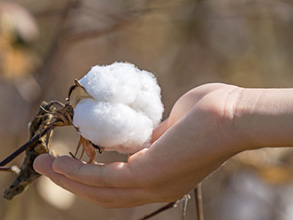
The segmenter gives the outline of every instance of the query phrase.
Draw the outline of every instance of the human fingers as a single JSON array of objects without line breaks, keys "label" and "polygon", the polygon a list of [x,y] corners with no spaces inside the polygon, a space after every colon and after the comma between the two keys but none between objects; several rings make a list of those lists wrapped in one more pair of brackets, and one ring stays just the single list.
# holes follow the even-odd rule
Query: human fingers
[{"label": "human fingers", "polygon": [[81,182],[81,183],[97,187],[106,187],[127,188],[131,188],[136,187],[135,182],[135,178],[131,172],[127,163],[120,162],[116,162],[107,164],[86,164],[82,162],[67,156],[63,156],[56,158],[52,164],[52,169],[57,173],[65,176],[75,181]]},{"label": "human fingers", "polygon": [[[36,158],[34,162],[34,169],[39,173],[48,177],[52,180],[59,185],[61,183],[62,186],[72,184],[77,184],[72,181],[68,181],[66,177],[65,176],[55,172],[52,168],[53,164],[56,159],[54,156],[47,154],[43,154]],[[64,188],[66,188],[65,186]]]},{"label": "human fingers", "polygon": [[161,135],[164,134],[169,127],[168,124],[168,119],[165,120],[156,127],[153,132],[152,135],[151,143],[155,142],[158,138],[160,138]]},{"label": "human fingers", "polygon": [[45,175],[50,173],[51,171],[52,173],[52,164],[56,158],[53,156],[49,154],[41,154],[41,155],[37,157],[34,161],[33,167],[35,171],[41,174]]},{"label": "human fingers", "polygon": [[170,117],[165,120],[154,129],[152,136],[151,143],[152,143],[162,136],[172,125],[186,114],[194,105],[197,101],[196,97],[195,99],[193,94],[192,96],[191,93],[192,92],[188,92],[181,97],[177,101],[173,107],[170,114]]},{"label": "human fingers", "polygon": [[35,161],[35,166],[36,171],[50,178],[54,182],[58,185],[67,190],[75,194],[79,197],[83,199],[87,200],[102,207],[108,208],[123,207],[131,207],[148,203],[152,202],[155,197],[152,198],[151,193],[146,190],[136,188],[132,188],[123,189],[119,188],[103,187],[98,187],[90,185],[85,184],[79,181],[76,181],[56,172],[52,169],[53,165],[56,160],[53,156],[47,155],[40,155]]}]

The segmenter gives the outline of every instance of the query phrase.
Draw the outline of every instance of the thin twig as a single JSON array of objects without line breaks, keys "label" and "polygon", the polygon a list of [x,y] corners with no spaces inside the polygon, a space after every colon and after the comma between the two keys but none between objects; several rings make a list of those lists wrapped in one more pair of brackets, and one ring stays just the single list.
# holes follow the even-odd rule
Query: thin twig
[{"label": "thin twig", "polygon": [[10,167],[0,167],[0,171],[12,172],[18,175],[20,171],[19,167],[15,165],[14,165]]},{"label": "thin twig", "polygon": [[12,172],[12,171],[11,167],[0,167],[0,171],[3,171]]},{"label": "thin twig", "polygon": [[[183,202],[182,205],[182,220],[184,220],[186,215],[187,207],[189,199],[191,198],[189,194],[185,195],[180,201],[179,199],[179,202]],[[177,202],[178,204],[178,199]]]},{"label": "thin twig", "polygon": [[168,204],[164,206],[152,213],[147,215],[140,219],[137,220],[145,220],[149,219],[162,212],[174,207],[175,204],[176,206],[177,202],[177,201],[169,203]]},{"label": "thin twig", "polygon": [[187,204],[189,199],[191,198],[189,194],[186,195],[182,197],[183,198],[177,200],[173,202],[171,202],[162,207],[155,211],[149,214],[138,220],[145,220],[153,217],[159,214],[164,211],[168,210],[168,209],[177,207],[178,205],[179,204],[183,202],[183,209],[182,216],[182,220],[184,220],[184,219],[186,212]]},{"label": "thin twig", "polygon": [[195,208],[197,216],[197,220],[204,220],[203,207],[202,197],[202,193],[201,184],[198,184],[196,188],[194,189],[195,203]]},{"label": "thin twig", "polygon": [[53,130],[54,126],[50,126],[45,129],[39,134],[35,136],[19,148],[2,161],[0,162],[0,166],[4,166],[15,158],[20,154],[31,147],[35,145],[40,139],[42,137],[49,132],[52,128]]}]

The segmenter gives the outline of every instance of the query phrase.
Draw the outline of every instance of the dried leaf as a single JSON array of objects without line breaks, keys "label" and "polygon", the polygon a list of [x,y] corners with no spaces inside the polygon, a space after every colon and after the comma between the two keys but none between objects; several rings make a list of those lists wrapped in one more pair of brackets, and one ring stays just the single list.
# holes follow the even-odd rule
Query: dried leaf
[{"label": "dried leaf", "polygon": [[[16,195],[24,191],[27,186],[41,175],[33,170],[33,162],[38,155],[49,152],[49,144],[53,129],[58,126],[66,126],[73,125],[72,119],[73,121],[74,108],[79,101],[84,98],[92,98],[86,91],[84,87],[75,79],[75,85],[70,88],[68,101],[70,102],[65,105],[57,101],[53,101],[49,103],[43,102],[38,113],[29,125],[30,140],[1,162],[0,161],[0,166],[4,166],[11,161],[17,156],[24,151],[26,151],[26,156],[21,167],[21,169],[18,175],[10,187],[4,193],[4,198],[11,200]],[[93,163],[97,149],[101,153],[103,149],[95,145],[90,141],[80,136],[80,140],[78,144],[76,154],[71,156],[75,157],[80,146],[83,146],[83,151],[88,155],[89,159],[88,163]],[[59,104],[62,108],[58,109],[53,104]],[[6,168],[2,167],[2,170],[7,170]]]}]

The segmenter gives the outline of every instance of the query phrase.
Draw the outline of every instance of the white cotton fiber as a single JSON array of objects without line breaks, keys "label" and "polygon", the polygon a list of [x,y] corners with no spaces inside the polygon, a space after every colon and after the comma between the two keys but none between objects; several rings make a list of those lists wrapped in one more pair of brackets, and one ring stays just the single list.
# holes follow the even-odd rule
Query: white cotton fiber
[{"label": "white cotton fiber", "polygon": [[160,88],[157,83],[156,79],[153,74],[146,71],[140,70],[130,63],[122,63],[118,62],[107,66],[94,66],[79,82],[93,98],[86,98],[81,100],[76,106],[74,110],[73,122],[74,126],[78,128],[82,136],[97,145],[111,151],[117,151],[123,153],[133,153],[145,147],[150,140],[153,129],[158,125],[162,117],[163,109],[163,105],[161,101]]}]

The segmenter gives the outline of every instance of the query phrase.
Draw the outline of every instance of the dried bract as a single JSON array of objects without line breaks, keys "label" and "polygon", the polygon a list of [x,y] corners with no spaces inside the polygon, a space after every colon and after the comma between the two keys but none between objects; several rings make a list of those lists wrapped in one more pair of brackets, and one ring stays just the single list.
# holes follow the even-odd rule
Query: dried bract
[{"label": "dried bract", "polygon": [[[26,150],[26,155],[18,175],[10,187],[4,191],[4,198],[10,200],[16,195],[24,191],[27,186],[37,178],[40,176],[33,168],[33,162],[36,157],[41,154],[49,152],[49,142],[52,134],[52,130],[48,130],[45,135],[40,138],[39,140]],[[39,135],[44,129],[47,126],[52,123],[53,116],[46,112],[54,112],[56,108],[52,105],[55,103],[49,103],[43,102],[38,113],[29,125],[30,136],[31,140],[34,137]]]}]

